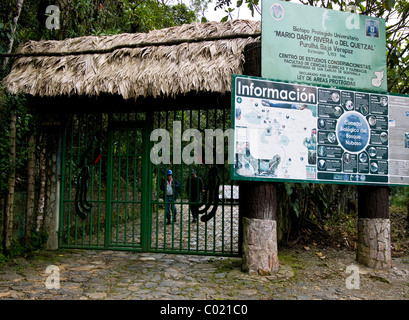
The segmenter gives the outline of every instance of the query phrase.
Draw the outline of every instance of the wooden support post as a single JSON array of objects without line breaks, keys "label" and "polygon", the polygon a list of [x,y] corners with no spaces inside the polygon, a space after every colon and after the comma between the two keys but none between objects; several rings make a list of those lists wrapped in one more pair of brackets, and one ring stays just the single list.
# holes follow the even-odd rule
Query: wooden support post
[{"label": "wooden support post", "polygon": [[279,263],[277,255],[277,236],[276,213],[277,207],[276,188],[274,183],[260,182],[246,182],[240,183],[240,197],[239,204],[243,225],[243,233],[242,250],[243,262],[242,267],[243,271],[253,274],[268,275],[278,271]]},{"label": "wooden support post", "polygon": [[[277,256],[277,237],[276,214],[277,209],[276,188],[275,183],[252,181],[242,181],[240,184],[240,198],[239,202],[240,212],[240,216],[242,220],[242,252],[243,262],[242,267],[243,271],[253,274],[268,275],[278,271],[279,263]],[[246,46],[244,50],[245,61],[243,73],[246,75],[257,76],[261,76],[261,46],[260,42],[255,42]]]},{"label": "wooden support post", "polygon": [[358,186],[358,244],[356,256],[357,261],[362,264],[371,268],[382,269],[387,269],[391,268],[390,224],[389,215],[389,187],[379,186]]}]

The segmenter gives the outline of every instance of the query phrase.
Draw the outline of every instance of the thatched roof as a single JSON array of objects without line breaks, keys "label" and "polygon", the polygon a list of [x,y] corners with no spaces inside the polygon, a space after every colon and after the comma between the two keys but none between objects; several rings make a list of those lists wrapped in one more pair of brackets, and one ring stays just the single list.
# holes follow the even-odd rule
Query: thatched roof
[{"label": "thatched roof", "polygon": [[[88,36],[56,41],[28,41],[18,48],[18,53],[41,53],[36,56],[23,56],[15,58],[10,74],[3,81],[11,92],[22,92],[36,96],[50,97],[57,96],[97,96],[103,93],[119,95],[126,99],[142,97],[174,97],[193,92],[215,92],[223,94],[231,91],[231,74],[242,74],[244,60],[243,49],[249,43],[259,40],[253,35],[261,32],[261,23],[256,21],[235,20],[222,23],[197,23],[136,34],[122,34],[111,36]],[[106,53],[90,54],[77,54],[58,56],[47,56],[52,52],[71,52],[101,50],[106,50]],[[175,40],[175,44],[149,45],[145,47],[144,43],[161,43]],[[199,37],[212,39],[208,41],[198,40],[191,42],[183,39],[194,39]],[[226,37],[230,39],[216,40],[216,37]],[[239,33],[239,37],[228,37]],[[142,47],[137,46],[142,43]]]}]

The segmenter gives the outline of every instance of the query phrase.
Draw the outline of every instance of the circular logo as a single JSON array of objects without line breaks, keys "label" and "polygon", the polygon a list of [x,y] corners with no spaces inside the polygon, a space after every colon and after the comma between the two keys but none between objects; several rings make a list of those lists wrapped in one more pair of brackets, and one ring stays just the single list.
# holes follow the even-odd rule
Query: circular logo
[{"label": "circular logo", "polygon": [[284,15],[284,9],[282,5],[278,3],[274,3],[271,7],[270,9],[270,13],[273,19],[278,21],[283,19]]},{"label": "circular logo", "polygon": [[338,140],[343,148],[347,151],[353,153],[357,153],[365,149],[369,143],[370,135],[370,129],[365,117],[363,117],[360,113],[353,111],[344,114],[339,118],[336,129],[337,133]]}]

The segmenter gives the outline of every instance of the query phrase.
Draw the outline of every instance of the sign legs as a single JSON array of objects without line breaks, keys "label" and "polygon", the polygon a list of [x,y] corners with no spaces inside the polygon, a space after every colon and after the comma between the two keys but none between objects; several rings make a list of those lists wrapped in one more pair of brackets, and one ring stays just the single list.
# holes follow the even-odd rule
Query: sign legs
[{"label": "sign legs", "polygon": [[358,189],[358,245],[356,254],[356,258],[359,263],[374,269],[391,269],[391,251],[390,230],[389,207],[389,187],[359,186]]},{"label": "sign legs", "polygon": [[274,183],[254,182],[241,182],[240,187],[240,214],[242,218],[243,225],[242,252],[243,261],[242,266],[243,271],[250,274],[269,275],[277,271],[279,267],[279,263],[277,255],[277,250],[276,203],[276,189]]}]

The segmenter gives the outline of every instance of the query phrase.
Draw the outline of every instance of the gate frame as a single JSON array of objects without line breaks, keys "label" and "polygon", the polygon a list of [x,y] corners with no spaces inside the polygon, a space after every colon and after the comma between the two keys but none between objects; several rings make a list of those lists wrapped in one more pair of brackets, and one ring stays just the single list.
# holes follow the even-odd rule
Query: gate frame
[{"label": "gate frame", "polygon": [[[134,122],[135,123],[110,120],[108,130],[110,135],[115,126],[132,126],[132,124],[144,128],[145,141],[143,147],[143,153],[146,157],[143,174],[146,184],[144,185],[146,196],[141,198],[146,212],[141,212],[142,216],[146,214],[144,223],[146,228],[141,227],[141,247],[123,246],[113,246],[107,245],[106,234],[101,237],[105,242],[101,245],[93,245],[81,246],[69,244],[62,244],[63,228],[63,220],[64,186],[62,182],[58,195],[58,212],[57,220],[58,248],[77,249],[108,250],[180,254],[237,257],[242,256],[242,226],[241,215],[239,211],[238,224],[237,251],[228,252],[196,251],[186,251],[155,248],[151,246],[151,238],[154,231],[151,226],[152,218],[150,212],[152,200],[152,180],[153,166],[149,157],[153,142],[149,140],[150,134],[153,130],[153,121],[154,113],[163,111],[170,112],[181,110],[221,110],[226,109],[226,114],[230,116],[230,94],[221,95],[212,93],[203,95],[199,100],[197,95],[192,94],[183,96],[176,99],[164,98],[145,98],[135,101],[124,100],[118,97],[104,96],[103,101],[98,99],[79,97],[71,97],[65,100],[59,97],[48,100],[53,105],[59,103],[62,110],[59,114],[63,120],[65,115],[82,114],[106,113],[110,118],[112,114],[141,113],[146,114],[146,120]],[[65,130],[61,130],[62,140],[62,149],[57,159],[62,169],[58,181],[65,181],[63,166],[65,162],[66,144]],[[112,105],[116,106],[112,112]],[[107,159],[112,155],[107,154]],[[138,109],[134,108],[137,103]],[[66,121],[62,120],[64,126]]]}]

